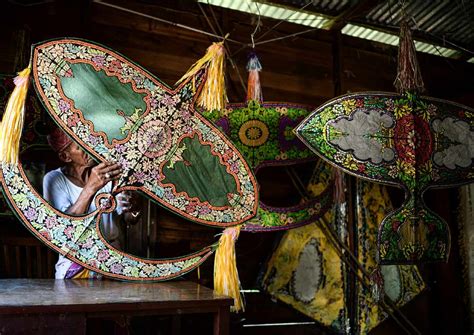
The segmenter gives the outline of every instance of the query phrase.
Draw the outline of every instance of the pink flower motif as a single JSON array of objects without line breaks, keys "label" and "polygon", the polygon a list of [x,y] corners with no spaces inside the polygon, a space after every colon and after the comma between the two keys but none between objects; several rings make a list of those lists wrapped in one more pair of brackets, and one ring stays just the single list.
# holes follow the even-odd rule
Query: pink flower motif
[{"label": "pink flower motif", "polygon": [[27,211],[26,210],[25,217],[30,221],[32,221],[36,219],[37,217],[37,212],[35,208],[30,207]]},{"label": "pink flower motif", "polygon": [[75,114],[74,114],[70,116],[69,116],[67,120],[67,123],[68,127],[78,126],[77,125],[80,120],[79,117]]},{"label": "pink flower motif", "polygon": [[165,189],[164,195],[164,199],[171,200],[175,198],[175,197],[171,190],[167,189],[166,191]]},{"label": "pink flower motif", "polygon": [[119,157],[118,162],[122,168],[122,169],[127,170],[130,166],[131,165],[130,161],[129,161],[124,157]]},{"label": "pink flower motif", "polygon": [[115,147],[116,152],[120,154],[122,154],[126,151],[127,147],[126,149],[125,145],[121,144],[117,144]]},{"label": "pink flower motif", "polygon": [[174,99],[169,95],[165,95],[161,100],[162,103],[166,106],[174,106],[175,104]]},{"label": "pink flower motif", "polygon": [[68,227],[64,230],[64,234],[70,239],[72,239],[72,234],[74,231],[73,227],[70,226]]},{"label": "pink flower motif", "polygon": [[99,138],[91,134],[90,134],[88,139],[91,146],[97,146],[99,143]]},{"label": "pink flower motif", "polygon": [[110,256],[109,251],[107,250],[101,250],[98,254],[97,259],[102,262],[103,261],[107,260]]},{"label": "pink flower motif", "polygon": [[96,65],[100,67],[102,67],[104,65],[105,61],[105,57],[103,56],[95,56],[91,58],[92,62]]},{"label": "pink flower motif", "polygon": [[134,176],[135,179],[140,182],[143,182],[144,178],[145,180],[146,175],[143,171],[139,171],[135,173]]},{"label": "pink flower motif", "polygon": [[59,103],[59,109],[62,111],[60,112],[64,112],[70,109],[70,105],[67,101],[63,100],[60,100]]},{"label": "pink flower motif", "polygon": [[237,162],[235,162],[230,165],[230,169],[233,173],[237,173],[239,169],[238,170],[238,166]]},{"label": "pink flower motif", "polygon": [[86,243],[83,244],[82,247],[88,249],[92,247],[93,246],[93,242],[92,238],[88,238],[86,242]]},{"label": "pink flower motif", "polygon": [[154,98],[150,98],[150,106],[153,108],[157,108],[159,104],[156,98],[152,97]]},{"label": "pink flower motif", "polygon": [[200,215],[202,215],[209,214],[211,211],[209,207],[207,206],[201,206],[198,211]]},{"label": "pink flower motif", "polygon": [[57,225],[57,219],[54,217],[50,217],[46,218],[45,222],[46,228],[50,229]]},{"label": "pink flower motif", "polygon": [[186,121],[185,122],[189,121],[190,117],[191,119],[191,114],[189,110],[190,109],[185,109],[181,111],[182,116],[182,120]]},{"label": "pink flower motif", "polygon": [[112,264],[111,268],[111,272],[117,274],[122,273],[123,267],[122,265],[118,263],[113,263],[115,264]]}]

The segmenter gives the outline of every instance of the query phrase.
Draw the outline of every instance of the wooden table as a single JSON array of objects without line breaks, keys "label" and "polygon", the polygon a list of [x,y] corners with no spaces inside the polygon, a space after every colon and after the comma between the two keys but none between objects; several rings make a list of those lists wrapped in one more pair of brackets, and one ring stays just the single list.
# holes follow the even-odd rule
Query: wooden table
[{"label": "wooden table", "polygon": [[65,280],[43,279],[0,279],[0,334],[8,334],[19,333],[26,334],[32,331],[48,334],[55,333],[58,325],[69,334],[85,334],[87,320],[91,318],[109,317],[116,318],[127,318],[131,316],[146,315],[172,315],[201,313],[212,313],[214,321],[214,334],[228,334],[229,328],[229,312],[232,301],[229,297],[216,295],[213,291],[196,283],[185,281],[175,281],[156,283],[136,283],[105,280]]}]

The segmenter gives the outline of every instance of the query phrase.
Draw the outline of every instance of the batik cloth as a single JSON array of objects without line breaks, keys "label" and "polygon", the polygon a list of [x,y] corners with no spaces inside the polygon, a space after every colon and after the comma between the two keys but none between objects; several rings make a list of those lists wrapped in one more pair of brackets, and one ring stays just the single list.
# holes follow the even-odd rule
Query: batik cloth
[{"label": "batik cloth", "polygon": [[[347,305],[350,299],[349,288],[349,269],[341,259],[334,244],[322,228],[322,219],[337,234],[342,241],[346,241],[344,231],[339,230],[334,209],[314,224],[288,231],[284,236],[269,263],[263,281],[264,288],[272,295],[285,302],[324,325],[339,333],[346,333],[348,323]],[[376,234],[379,219],[391,210],[388,194],[382,185],[360,182],[358,188],[357,210],[359,219],[355,231],[357,238],[357,259],[368,274],[375,268]],[[424,287],[423,281],[416,267],[407,265],[382,266],[385,293],[398,307],[403,305],[415,297]],[[365,334],[386,318],[387,314],[374,302],[371,291],[366,289],[358,280],[356,287],[356,300],[357,330],[352,329],[352,334]]]}]

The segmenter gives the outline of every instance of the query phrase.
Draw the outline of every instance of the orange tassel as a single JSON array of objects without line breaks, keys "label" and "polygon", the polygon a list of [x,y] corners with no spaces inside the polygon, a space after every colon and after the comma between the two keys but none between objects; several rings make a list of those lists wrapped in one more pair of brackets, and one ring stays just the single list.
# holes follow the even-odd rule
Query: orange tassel
[{"label": "orange tassel", "polygon": [[247,92],[247,101],[253,100],[261,102],[263,101],[263,97],[260,80],[259,73],[262,69],[262,67],[256,54],[253,52],[250,56],[247,65],[247,69],[249,73],[248,79]]}]

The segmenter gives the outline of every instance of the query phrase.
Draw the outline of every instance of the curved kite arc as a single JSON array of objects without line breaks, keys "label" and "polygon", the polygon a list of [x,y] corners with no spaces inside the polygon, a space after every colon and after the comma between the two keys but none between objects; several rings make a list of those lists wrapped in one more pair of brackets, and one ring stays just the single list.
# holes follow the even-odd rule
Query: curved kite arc
[{"label": "curved kite arc", "polygon": [[333,187],[331,183],[321,194],[298,205],[287,207],[278,207],[266,205],[260,201],[257,216],[245,223],[242,227],[241,231],[254,232],[268,232],[286,230],[297,228],[318,221],[333,205]]},{"label": "curved kite arc", "polygon": [[[195,253],[178,258],[160,259],[147,259],[126,254],[114,248],[104,239],[100,230],[100,220],[96,218],[104,212],[113,210],[115,207],[103,208],[87,215],[81,216],[70,216],[55,209],[37,193],[29,182],[21,166],[3,163],[0,172],[0,181],[5,197],[21,222],[39,239],[47,246],[88,269],[106,276],[121,280],[138,281],[161,281],[171,279],[182,275],[194,269],[204,262],[213,252],[213,246],[207,247]],[[102,194],[108,198],[110,195]]]},{"label": "curved kite arc", "polygon": [[33,75],[35,88],[49,114],[72,138],[99,161],[114,161],[122,165],[124,173],[117,187],[128,187],[140,191],[169,210],[192,221],[211,226],[225,227],[240,224],[256,215],[258,204],[258,192],[256,180],[242,155],[220,131],[194,109],[195,101],[205,75],[204,70],[172,90],[147,71],[121,55],[103,46],[86,41],[68,38],[49,41],[35,45],[33,49]]},{"label": "curved kite arc", "polygon": [[426,207],[422,197],[427,189],[462,185],[474,181],[474,109],[444,100],[407,94],[403,95],[386,92],[363,92],[344,95],[331,100],[316,109],[296,128],[296,135],[322,159],[350,174],[371,181],[398,186],[406,192],[405,200],[400,209],[392,213],[384,219],[379,231],[380,263],[408,263],[447,260],[449,252],[449,228],[444,220]]}]

